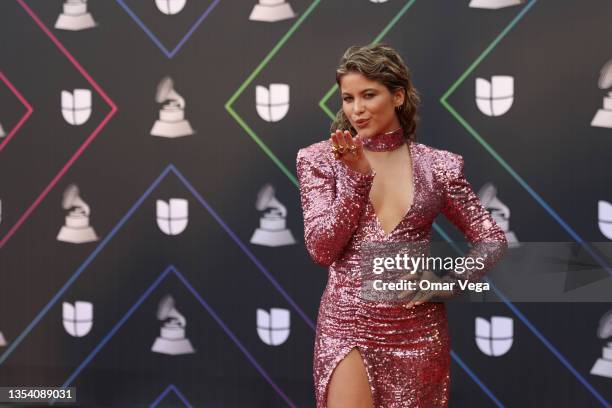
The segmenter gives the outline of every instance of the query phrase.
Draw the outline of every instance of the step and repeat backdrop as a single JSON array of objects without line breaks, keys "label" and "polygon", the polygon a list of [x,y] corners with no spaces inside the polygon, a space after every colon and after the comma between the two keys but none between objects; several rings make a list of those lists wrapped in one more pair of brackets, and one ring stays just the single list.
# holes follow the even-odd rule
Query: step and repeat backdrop
[{"label": "step and repeat backdrop", "polygon": [[[80,406],[313,407],[312,352],[318,307],[328,271],[312,262],[305,248],[295,161],[298,149],[329,137],[330,118],[341,106],[333,74],[343,52],[349,45],[382,42],[397,48],[412,71],[414,83],[422,95],[417,141],[463,155],[467,179],[505,231],[513,249],[534,242],[575,243],[582,251],[572,270],[602,270],[601,279],[573,285],[570,291],[610,281],[612,258],[597,247],[612,241],[612,47],[612,3],[604,0],[240,0],[1,0],[0,5],[0,386],[76,387]],[[451,407],[609,407],[612,402],[612,296],[577,302],[517,302],[498,290],[496,302],[447,304],[452,342]],[[438,219],[431,236],[437,242],[461,242],[464,236],[444,218]]]}]

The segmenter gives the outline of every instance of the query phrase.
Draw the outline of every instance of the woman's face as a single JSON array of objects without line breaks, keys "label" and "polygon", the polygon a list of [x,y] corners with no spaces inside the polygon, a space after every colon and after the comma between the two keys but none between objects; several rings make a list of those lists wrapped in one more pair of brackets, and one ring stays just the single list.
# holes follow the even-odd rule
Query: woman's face
[{"label": "woman's face", "polygon": [[392,94],[385,85],[370,79],[359,73],[347,73],[340,79],[340,86],[343,112],[361,137],[367,138],[377,134],[392,131],[401,126],[395,111],[395,107],[402,104],[404,100],[404,92],[400,90]]}]

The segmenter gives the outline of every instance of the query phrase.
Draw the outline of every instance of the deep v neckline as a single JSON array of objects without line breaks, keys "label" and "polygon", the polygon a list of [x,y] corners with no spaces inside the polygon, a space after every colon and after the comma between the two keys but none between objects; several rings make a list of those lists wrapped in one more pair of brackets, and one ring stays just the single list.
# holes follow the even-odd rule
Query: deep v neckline
[{"label": "deep v neckline", "polygon": [[415,161],[415,157],[412,146],[413,142],[408,140],[407,144],[408,146],[411,168],[411,179],[413,195],[412,203],[408,209],[389,233],[386,233],[383,228],[380,219],[377,214],[371,199],[368,194],[368,204],[372,212],[377,228],[385,239],[391,236],[400,226],[408,216],[412,212],[415,207],[417,195],[417,186],[415,174],[416,168]]}]

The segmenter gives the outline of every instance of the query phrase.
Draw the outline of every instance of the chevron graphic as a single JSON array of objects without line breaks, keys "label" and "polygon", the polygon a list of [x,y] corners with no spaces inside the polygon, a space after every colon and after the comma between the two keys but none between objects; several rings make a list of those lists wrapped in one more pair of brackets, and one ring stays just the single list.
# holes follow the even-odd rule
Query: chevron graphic
[{"label": "chevron graphic", "polygon": [[23,0],[15,0],[19,4],[49,38],[60,51],[101,97],[110,108],[109,112],[71,157],[38,196],[35,200],[25,211],[14,225],[10,227],[6,234],[0,238],[0,248],[1,250],[11,237],[17,231],[60,180],[98,135],[118,110],[115,104],[110,98],[89,74],[44,24],[41,20]]},{"label": "chevron graphic", "polygon": [[0,71],[0,79],[11,91],[17,98],[25,108],[26,110],[22,117],[19,120],[11,129],[3,139],[3,140],[0,144],[0,153],[2,152],[10,140],[14,137],[17,132],[24,124],[33,113],[33,109],[29,102],[25,98],[17,89],[8,79],[2,71]]},{"label": "chevron graphic", "polygon": [[180,391],[180,390],[172,384],[170,384],[155,400],[152,404],[149,405],[149,408],[156,408],[172,391],[181,400],[185,407],[192,408],[191,404]]},{"label": "chevron graphic", "polygon": [[125,0],[115,0],[137,24],[157,47],[161,50],[168,59],[172,59],[189,39],[203,22],[216,7],[220,2],[220,0],[214,0],[197,19],[193,25],[189,28],[187,32],[177,44],[171,49],[167,48],[162,42],[154,33],[137,15],[127,4]]},{"label": "chevron graphic", "polygon": [[[106,345],[127,321],[130,317],[142,304],[151,294],[168,276],[173,275],[178,278],[198,301],[205,310],[216,322],[229,338],[230,338],[259,373],[291,408],[296,406],[279,387],[224,322],[217,313],[194,288],[181,272],[171,265],[163,271],[145,291],[127,312],[103,338],[83,361],[73,372],[63,384],[61,388],[68,388],[93,359]],[[164,397],[156,399],[157,404]],[[170,391],[168,388],[163,395]]]}]

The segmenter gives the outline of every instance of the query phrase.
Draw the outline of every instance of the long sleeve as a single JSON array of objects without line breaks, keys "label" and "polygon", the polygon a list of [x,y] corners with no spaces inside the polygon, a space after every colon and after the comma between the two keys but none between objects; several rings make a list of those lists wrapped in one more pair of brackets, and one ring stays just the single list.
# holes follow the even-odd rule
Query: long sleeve
[{"label": "long sleeve", "polygon": [[301,203],[303,212],[305,241],[308,252],[316,263],[323,266],[330,266],[342,253],[357,227],[361,216],[368,202],[369,193],[375,174],[373,170],[367,175],[353,170],[342,164],[341,174],[335,175],[331,162],[324,152],[315,145],[311,148],[301,149],[297,156],[297,174],[300,186]]},{"label": "long sleeve", "polygon": [[450,278],[478,282],[500,259],[508,248],[507,240],[503,231],[492,218],[472,189],[464,174],[464,160],[460,155],[447,153],[444,157],[443,176],[445,180],[444,203],[442,212],[453,224],[459,228],[472,245],[465,257],[475,259],[479,257],[483,258],[483,268],[477,265],[467,268],[463,272],[454,271],[449,274]]}]

